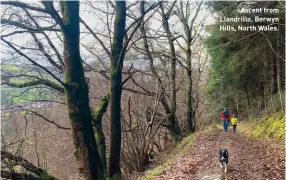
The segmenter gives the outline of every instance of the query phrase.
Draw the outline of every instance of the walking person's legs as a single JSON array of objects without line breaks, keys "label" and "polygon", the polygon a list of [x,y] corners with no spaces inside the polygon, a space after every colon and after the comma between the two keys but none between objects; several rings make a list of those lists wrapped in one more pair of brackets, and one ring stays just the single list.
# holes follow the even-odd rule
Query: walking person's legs
[{"label": "walking person's legs", "polygon": [[224,123],[224,119],[222,122],[223,127],[222,125],[223,129],[223,132],[225,128]]},{"label": "walking person's legs", "polygon": [[227,130],[227,120],[223,120],[223,126],[225,133]]},{"label": "walking person's legs", "polygon": [[237,127],[236,123],[234,126],[233,124],[233,132],[237,131],[236,130],[236,125]]},{"label": "walking person's legs", "polygon": [[223,131],[225,131],[225,120],[223,120]]},{"label": "walking person's legs", "polygon": [[228,125],[229,121],[228,120],[224,120],[226,121],[226,131],[225,129],[226,133],[228,129]]}]

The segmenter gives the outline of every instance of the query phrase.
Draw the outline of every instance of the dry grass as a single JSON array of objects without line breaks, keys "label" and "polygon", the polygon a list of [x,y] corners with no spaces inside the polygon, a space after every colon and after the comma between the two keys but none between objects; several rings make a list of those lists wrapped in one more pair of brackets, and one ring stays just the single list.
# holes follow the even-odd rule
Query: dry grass
[{"label": "dry grass", "polygon": [[149,180],[153,179],[157,176],[161,175],[163,172],[163,170],[167,169],[176,159],[185,155],[189,152],[192,147],[194,140],[195,134],[193,134],[186,137],[182,140],[176,144],[168,148],[169,149],[162,153],[161,153],[159,158],[162,163],[153,169],[146,171],[144,176],[138,178],[138,180]]}]

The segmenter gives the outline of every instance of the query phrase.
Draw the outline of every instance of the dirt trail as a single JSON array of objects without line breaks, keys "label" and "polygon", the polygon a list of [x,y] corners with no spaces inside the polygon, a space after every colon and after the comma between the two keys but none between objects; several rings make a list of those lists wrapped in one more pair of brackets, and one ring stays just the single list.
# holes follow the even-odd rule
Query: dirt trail
[{"label": "dirt trail", "polygon": [[[278,146],[268,142],[260,141],[259,140],[250,138],[238,132],[233,133],[231,128],[228,132],[221,132],[223,131],[218,129],[210,132],[202,132],[197,135],[194,145],[189,154],[186,155],[176,160],[169,168],[164,170],[162,174],[154,179],[159,180],[219,180],[223,179],[234,180],[285,180],[285,167],[284,150],[283,146]],[[220,147],[226,147],[230,153],[228,168],[228,172],[224,175],[219,166],[218,159],[218,152]]]}]

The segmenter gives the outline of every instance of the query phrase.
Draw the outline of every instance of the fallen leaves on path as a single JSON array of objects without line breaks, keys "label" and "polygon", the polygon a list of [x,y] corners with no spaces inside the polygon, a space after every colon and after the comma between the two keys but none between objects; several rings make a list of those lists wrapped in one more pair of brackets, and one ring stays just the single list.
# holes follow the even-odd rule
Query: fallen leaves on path
[{"label": "fallen leaves on path", "polygon": [[199,180],[206,179],[203,177],[210,177],[218,175],[224,176],[219,166],[218,155],[219,149],[223,147],[228,149],[230,155],[229,159],[228,170],[225,177],[229,180],[284,180],[285,176],[284,172],[285,168],[284,149],[280,146],[276,146],[268,142],[253,139],[239,133],[234,133],[230,131],[225,133],[220,130],[216,130],[209,132],[204,132],[198,133],[193,147],[188,154],[178,159],[174,162],[157,177],[154,179],[159,180]]}]

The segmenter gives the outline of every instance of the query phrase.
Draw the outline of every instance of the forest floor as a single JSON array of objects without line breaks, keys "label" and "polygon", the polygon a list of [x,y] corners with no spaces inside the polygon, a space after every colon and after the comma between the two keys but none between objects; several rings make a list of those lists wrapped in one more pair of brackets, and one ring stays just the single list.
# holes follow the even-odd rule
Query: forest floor
[{"label": "forest floor", "polygon": [[[140,179],[173,180],[221,180],[225,179],[232,180],[281,180],[285,179],[285,169],[284,146],[273,142],[265,141],[250,137],[238,132],[233,133],[231,127],[228,132],[224,132],[220,129],[203,132],[198,132],[195,137],[193,145],[188,153],[176,159],[165,168],[157,175],[151,178],[146,177]],[[229,157],[228,172],[224,173],[219,166],[218,153],[220,148],[225,147],[229,152]]]}]

